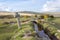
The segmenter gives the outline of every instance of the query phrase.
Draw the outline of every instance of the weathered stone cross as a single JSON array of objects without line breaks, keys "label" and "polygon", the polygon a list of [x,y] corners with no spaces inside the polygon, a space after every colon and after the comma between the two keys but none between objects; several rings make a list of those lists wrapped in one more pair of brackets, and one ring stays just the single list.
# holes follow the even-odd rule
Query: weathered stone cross
[{"label": "weathered stone cross", "polygon": [[15,14],[15,18],[17,19],[18,29],[20,29],[21,28],[20,23],[20,13],[19,15],[17,11]]}]

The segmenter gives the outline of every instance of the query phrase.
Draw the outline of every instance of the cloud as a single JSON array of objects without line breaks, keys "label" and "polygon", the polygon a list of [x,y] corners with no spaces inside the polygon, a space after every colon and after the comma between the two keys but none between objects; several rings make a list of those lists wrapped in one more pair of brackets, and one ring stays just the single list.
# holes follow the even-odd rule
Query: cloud
[{"label": "cloud", "polygon": [[[29,11],[27,10],[32,11],[40,11],[38,12],[42,11],[41,12],[51,11],[55,11],[53,12],[58,11],[60,10],[60,0],[47,0],[49,1],[45,0],[7,0],[4,2],[5,1],[1,2],[0,0],[0,11],[22,11],[20,10],[25,11]],[[42,8],[42,6],[43,6],[43,7]]]},{"label": "cloud", "polygon": [[36,1],[34,0],[12,0],[14,1],[10,0],[6,0],[4,3],[4,0],[3,1],[2,3],[2,0],[0,0],[0,11],[16,11],[17,9],[17,11],[21,9],[21,8],[25,8],[26,6],[26,8],[30,5]]},{"label": "cloud", "polygon": [[41,11],[44,12],[48,12],[46,11],[50,12],[54,12],[60,10],[60,0],[54,0],[56,1],[52,0],[51,1],[47,1],[43,6],[43,7]]},{"label": "cloud", "polygon": [[10,11],[10,8],[6,7],[0,7],[0,11]]},{"label": "cloud", "polygon": [[3,5],[6,3],[0,2],[0,11],[9,11],[9,10],[8,6]]},{"label": "cloud", "polygon": [[[1,0],[0,1],[0,11],[17,11],[24,10],[28,10],[33,9],[33,11],[36,4],[36,1],[38,0],[13,0],[15,1],[11,0],[10,1],[8,0],[4,1],[6,2],[1,2]],[[37,4],[37,6],[38,6],[38,5]]]}]

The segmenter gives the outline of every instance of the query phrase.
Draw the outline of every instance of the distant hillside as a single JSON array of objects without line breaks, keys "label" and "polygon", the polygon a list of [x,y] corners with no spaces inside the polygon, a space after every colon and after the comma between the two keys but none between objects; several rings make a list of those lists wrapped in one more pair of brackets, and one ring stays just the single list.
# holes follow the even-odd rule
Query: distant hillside
[{"label": "distant hillside", "polygon": [[56,17],[60,17],[60,12],[47,12],[44,14],[54,15]]},{"label": "distant hillside", "polygon": [[10,12],[4,11],[0,11],[0,15],[13,15],[14,13],[15,12]]},{"label": "distant hillside", "polygon": [[[56,17],[60,17],[60,12],[44,12],[42,13],[29,11],[22,11],[18,12],[19,14],[24,15],[30,15],[30,16],[35,14],[40,15],[45,14],[54,15]],[[16,12],[12,12],[2,11],[1,10],[0,15],[14,15],[15,13]]]},{"label": "distant hillside", "polygon": [[33,14],[34,12],[34,14],[38,13],[39,15],[39,12],[27,11],[22,11],[19,13],[29,13]]}]

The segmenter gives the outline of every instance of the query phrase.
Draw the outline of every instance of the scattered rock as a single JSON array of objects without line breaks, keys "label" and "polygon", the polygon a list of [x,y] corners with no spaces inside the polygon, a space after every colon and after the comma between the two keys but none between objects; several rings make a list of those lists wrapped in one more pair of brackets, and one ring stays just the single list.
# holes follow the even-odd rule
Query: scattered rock
[{"label": "scattered rock", "polygon": [[56,30],[59,32],[60,32],[60,30]]}]

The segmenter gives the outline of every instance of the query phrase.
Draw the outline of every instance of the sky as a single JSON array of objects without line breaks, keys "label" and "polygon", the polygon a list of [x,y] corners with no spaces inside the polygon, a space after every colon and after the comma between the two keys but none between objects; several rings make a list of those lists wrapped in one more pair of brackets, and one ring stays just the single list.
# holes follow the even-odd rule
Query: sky
[{"label": "sky", "polygon": [[10,11],[14,12],[19,11],[29,11],[42,12],[60,12],[60,0],[0,0],[0,11]]}]

